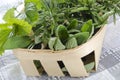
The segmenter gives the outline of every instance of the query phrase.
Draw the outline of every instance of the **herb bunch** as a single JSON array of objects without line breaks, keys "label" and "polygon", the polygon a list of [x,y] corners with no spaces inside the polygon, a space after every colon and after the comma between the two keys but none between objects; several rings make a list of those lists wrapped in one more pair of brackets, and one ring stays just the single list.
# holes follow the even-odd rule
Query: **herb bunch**
[{"label": "herb bunch", "polygon": [[[0,24],[0,53],[7,49],[23,48],[27,48],[31,49],[35,48],[36,49],[44,49],[61,50],[73,48],[84,43],[93,36],[98,29],[107,23],[107,19],[112,15],[114,16],[114,23],[116,19],[115,15],[120,13],[120,0],[25,0],[25,7],[23,11],[21,12],[16,16],[14,15],[14,11],[16,11],[16,8],[13,8],[7,11],[3,18],[5,22]],[[21,15],[25,15],[25,17],[21,18],[20,17]]]}]

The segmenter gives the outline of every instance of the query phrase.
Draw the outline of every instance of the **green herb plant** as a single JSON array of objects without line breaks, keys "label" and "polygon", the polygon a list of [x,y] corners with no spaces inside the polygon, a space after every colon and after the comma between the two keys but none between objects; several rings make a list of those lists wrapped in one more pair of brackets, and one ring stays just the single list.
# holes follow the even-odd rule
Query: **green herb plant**
[{"label": "green herb plant", "polygon": [[[114,23],[116,19],[115,15],[120,13],[120,0],[25,0],[25,7],[23,11],[16,16],[15,17],[14,11],[16,11],[16,8],[9,9],[4,16],[3,19],[6,22],[0,24],[0,54],[1,54],[5,51],[3,50],[20,48],[35,49],[49,49],[57,51],[60,50],[70,49],[80,45],[84,43],[93,36],[98,29],[106,24],[109,17],[109,16],[113,15],[114,19]],[[25,17],[19,19],[20,15],[25,15]]]}]

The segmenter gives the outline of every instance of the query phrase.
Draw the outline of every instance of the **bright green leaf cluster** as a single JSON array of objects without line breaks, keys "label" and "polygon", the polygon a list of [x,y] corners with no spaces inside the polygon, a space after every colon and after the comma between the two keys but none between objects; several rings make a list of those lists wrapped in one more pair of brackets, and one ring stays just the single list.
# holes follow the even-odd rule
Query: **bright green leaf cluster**
[{"label": "bright green leaf cluster", "polygon": [[0,53],[1,55],[4,51],[4,50],[8,49],[21,48],[27,47],[30,43],[32,41],[27,36],[31,33],[32,27],[29,23],[24,20],[22,20],[15,18],[14,14],[15,8],[11,8],[13,9],[8,10],[5,15],[4,14],[3,20],[7,22],[0,24],[0,38],[1,36],[0,41]]}]

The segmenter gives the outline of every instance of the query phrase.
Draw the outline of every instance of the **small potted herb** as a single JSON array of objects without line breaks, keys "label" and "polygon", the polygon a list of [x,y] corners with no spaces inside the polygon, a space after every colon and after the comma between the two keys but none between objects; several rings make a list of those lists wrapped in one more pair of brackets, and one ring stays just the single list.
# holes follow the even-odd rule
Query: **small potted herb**
[{"label": "small potted herb", "polygon": [[118,0],[25,0],[25,4],[23,10],[17,14],[13,14],[18,10],[15,8],[13,8],[7,11],[3,18],[5,22],[0,24],[0,53],[2,54],[5,50],[9,49],[13,49],[14,52],[17,58],[19,59],[24,70],[27,75],[37,76],[40,74],[37,72],[43,72],[43,68],[49,76],[63,76],[67,73],[74,77],[85,76],[87,76],[89,71],[90,72],[96,69],[98,64],[101,49],[104,35],[105,31],[105,27],[104,27],[108,20],[109,16],[113,15],[114,19],[114,23],[116,21],[115,16],[115,15],[120,13],[120,1]]}]

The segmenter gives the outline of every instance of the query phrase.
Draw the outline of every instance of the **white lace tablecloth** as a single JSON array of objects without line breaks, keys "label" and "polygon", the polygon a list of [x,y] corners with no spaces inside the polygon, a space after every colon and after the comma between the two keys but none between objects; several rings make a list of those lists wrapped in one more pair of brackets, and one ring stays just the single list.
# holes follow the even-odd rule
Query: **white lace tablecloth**
[{"label": "white lace tablecloth", "polygon": [[[95,73],[91,73],[89,77],[83,78],[79,78],[63,77],[49,77],[46,75],[45,75],[38,77],[33,77],[27,76],[25,75],[19,62],[15,56],[13,54],[11,50],[4,52],[6,53],[2,56],[0,56],[0,80],[120,80],[120,22],[119,17],[116,18],[118,19],[115,26],[113,22],[112,23],[112,19],[110,19],[109,24],[107,26],[107,30],[104,41],[102,50],[102,54],[100,60],[100,61],[97,72]],[[23,0],[0,0],[0,22],[2,22],[2,17],[6,11],[7,10],[12,7],[16,7],[17,6],[23,2]]]}]

